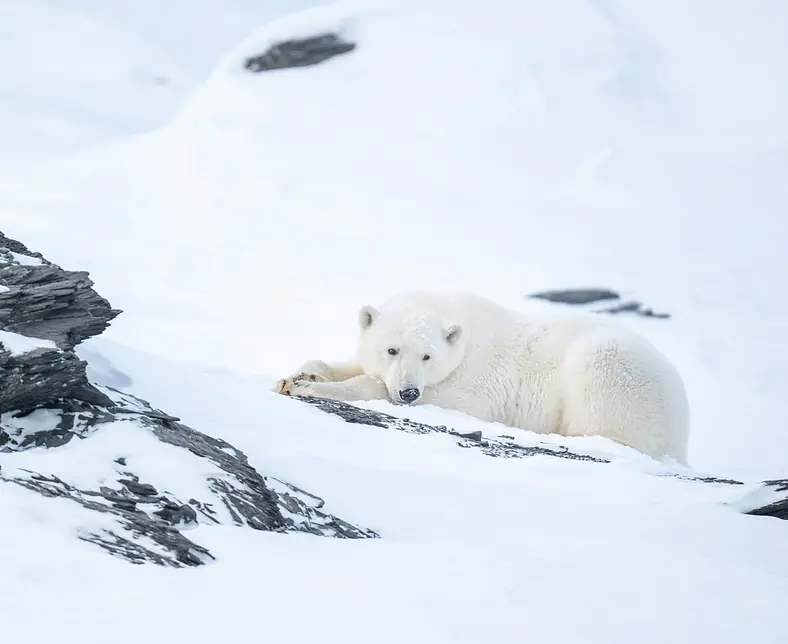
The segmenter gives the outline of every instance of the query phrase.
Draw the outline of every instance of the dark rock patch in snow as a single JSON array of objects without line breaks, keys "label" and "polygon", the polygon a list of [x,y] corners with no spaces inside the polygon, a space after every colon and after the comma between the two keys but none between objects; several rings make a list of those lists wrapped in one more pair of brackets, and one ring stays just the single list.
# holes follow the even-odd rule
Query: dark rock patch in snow
[{"label": "dark rock patch in snow", "polygon": [[[544,291],[531,294],[527,297],[544,300],[554,303],[567,305],[580,306],[597,313],[615,314],[624,313],[632,313],[645,317],[665,319],[670,317],[670,313],[656,312],[651,308],[646,307],[642,302],[635,300],[623,300],[620,294],[610,289],[596,288],[580,288],[576,289],[565,289]],[[616,302],[605,306],[596,306],[601,302],[609,303]],[[591,308],[587,305],[595,305]]]},{"label": "dark rock patch in snow", "polygon": [[73,352],[56,349],[39,348],[21,355],[12,355],[3,345],[0,338],[0,413],[9,410],[25,410],[66,400],[77,402],[83,401],[98,404],[110,404],[110,400],[88,382],[85,372],[85,364]]},{"label": "dark rock patch in snow", "polygon": [[788,520],[788,479],[767,480],[761,484],[760,489],[755,492],[762,498],[765,492],[770,495],[771,499],[763,505],[759,505],[746,511],[747,514],[761,516],[770,516],[785,520]]},{"label": "dark rock patch in snow", "polygon": [[85,271],[67,271],[49,262],[37,253],[31,253],[24,245],[8,238],[0,232],[0,284],[6,288],[0,288],[0,329],[18,333],[29,337],[53,341],[59,348],[70,349],[85,339],[100,334],[121,311],[111,307],[108,301],[93,290],[93,283]]},{"label": "dark rock patch in snow", "polygon": [[[6,458],[0,474],[0,484],[14,484],[46,497],[70,500],[88,512],[78,530],[78,537],[132,563],[152,563],[177,567],[201,565],[214,559],[209,551],[183,534],[196,524],[224,524],[276,532],[302,532],[338,538],[376,538],[376,532],[356,526],[326,512],[324,500],[279,479],[266,479],[250,464],[245,454],[225,441],[202,434],[135,396],[89,382],[85,364],[73,350],[79,342],[102,332],[119,312],[93,290],[87,273],[66,271],[0,233],[0,451],[6,455],[37,449],[52,449],[89,440],[97,431],[117,441],[117,450],[134,453],[107,456],[106,451],[89,452],[87,464],[101,473],[94,485],[72,483],[71,453],[58,464],[67,474],[14,467],[14,458]],[[158,472],[157,480],[146,480],[136,472]]]},{"label": "dark rock patch in snow", "polygon": [[693,481],[725,485],[744,485],[742,481],[726,478],[722,478],[711,476],[698,476],[676,475],[671,475],[678,479]]},{"label": "dark rock patch in snow", "polygon": [[260,55],[247,58],[244,65],[247,70],[255,73],[259,72],[316,65],[336,56],[351,52],[356,48],[356,44],[342,39],[339,35],[332,33],[327,33],[304,39],[293,39],[276,43]]},{"label": "dark rock patch in snow", "polygon": [[572,289],[554,290],[539,292],[530,295],[529,297],[543,299],[552,302],[576,305],[581,305],[610,300],[616,300],[620,298],[619,294],[614,291],[607,289],[590,288],[586,289]]},{"label": "dark rock patch in snow", "polygon": [[510,458],[524,458],[539,455],[544,455],[573,460],[588,461],[600,463],[610,463],[607,460],[589,455],[570,451],[567,447],[543,443],[538,446],[526,446],[504,440],[483,437],[482,432],[461,433],[441,425],[429,425],[393,416],[380,412],[360,408],[344,402],[312,397],[298,397],[297,399],[311,404],[325,412],[338,416],[347,422],[362,424],[416,434],[439,433],[450,435],[460,439],[457,444],[464,448],[477,449],[488,456]]},{"label": "dark rock patch in snow", "polygon": [[118,488],[102,486],[97,490],[80,489],[55,476],[23,470],[15,476],[7,476],[0,470],[0,480],[16,484],[47,497],[69,499],[87,509],[112,516],[117,522],[116,529],[98,528],[80,530],[79,538],[100,546],[112,554],[133,563],[144,563],[148,562],[176,567],[201,565],[215,559],[208,550],[185,537],[176,527],[197,523],[195,510],[189,505],[180,503],[164,495],[153,494],[130,473],[128,479],[120,479]]}]

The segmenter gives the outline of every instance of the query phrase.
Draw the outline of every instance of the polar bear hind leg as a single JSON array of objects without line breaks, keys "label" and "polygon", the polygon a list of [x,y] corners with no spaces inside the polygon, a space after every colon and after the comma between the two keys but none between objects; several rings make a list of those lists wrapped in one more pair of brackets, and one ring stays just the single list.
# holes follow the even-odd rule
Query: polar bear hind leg
[{"label": "polar bear hind leg", "polygon": [[683,464],[687,463],[688,413],[686,395],[678,372],[653,346],[635,338],[619,339],[601,338],[589,343],[590,337],[576,342],[569,348],[561,375],[564,396],[562,434],[569,436],[599,435],[631,447],[657,459],[672,458]]}]

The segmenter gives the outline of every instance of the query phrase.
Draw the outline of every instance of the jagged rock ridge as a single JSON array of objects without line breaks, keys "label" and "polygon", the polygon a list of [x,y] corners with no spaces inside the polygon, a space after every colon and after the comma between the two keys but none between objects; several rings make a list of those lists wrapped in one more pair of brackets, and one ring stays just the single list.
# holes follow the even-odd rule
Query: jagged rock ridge
[{"label": "jagged rock ridge", "polygon": [[38,253],[31,253],[22,243],[9,239],[0,231],[0,281],[7,289],[0,289],[0,329],[35,338],[50,340],[63,349],[70,349],[89,337],[99,335],[121,311],[111,307],[108,301],[96,293],[86,271],[67,271],[47,261]]},{"label": "jagged rock ridge", "polygon": [[[212,553],[183,534],[198,523],[222,523],[275,532],[295,531],[340,538],[377,538],[375,531],[355,526],[324,511],[325,501],[282,480],[263,477],[249,462],[245,454],[228,443],[201,433],[135,396],[89,382],[85,364],[73,350],[78,343],[102,332],[120,312],[94,291],[87,273],[67,271],[0,233],[0,452],[5,453],[0,483],[16,485],[47,497],[71,500],[87,512],[77,536],[133,563],[147,562],[175,567],[201,565],[214,559]],[[126,432],[127,441],[149,440],[148,451],[132,458],[118,452],[110,463],[99,463],[90,455],[91,466],[113,471],[92,489],[71,483],[68,475],[16,467],[12,454],[38,448],[55,449],[76,440],[88,450],[95,432]],[[169,463],[156,482],[144,480],[134,472],[137,465],[150,473],[158,462]],[[169,481],[177,478],[199,494],[188,498],[168,491]],[[184,462],[182,473],[173,458],[172,448],[182,461],[200,461],[199,468]],[[125,442],[118,441],[118,451],[123,452]],[[91,521],[90,516],[113,521]],[[196,476],[194,471],[211,473]],[[149,462],[141,463],[149,452]]]}]

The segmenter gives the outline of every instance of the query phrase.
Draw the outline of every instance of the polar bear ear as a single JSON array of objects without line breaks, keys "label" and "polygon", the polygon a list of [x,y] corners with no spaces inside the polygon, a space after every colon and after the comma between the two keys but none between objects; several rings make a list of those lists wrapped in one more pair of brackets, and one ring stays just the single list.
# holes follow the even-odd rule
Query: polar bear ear
[{"label": "polar bear ear", "polygon": [[372,306],[366,305],[359,310],[358,318],[360,327],[363,330],[367,328],[372,324],[379,314],[379,311]]},{"label": "polar bear ear", "polygon": [[449,345],[454,345],[458,341],[462,334],[462,327],[458,324],[451,324],[446,327],[444,333],[444,337],[446,341]]}]

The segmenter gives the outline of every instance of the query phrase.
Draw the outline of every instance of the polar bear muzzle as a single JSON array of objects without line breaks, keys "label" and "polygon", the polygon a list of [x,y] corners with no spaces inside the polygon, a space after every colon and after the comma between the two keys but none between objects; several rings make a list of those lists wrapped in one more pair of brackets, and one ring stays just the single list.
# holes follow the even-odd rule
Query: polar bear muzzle
[{"label": "polar bear muzzle", "polygon": [[408,388],[398,391],[399,398],[403,403],[407,404],[411,404],[416,402],[421,396],[421,392],[416,388]]}]

